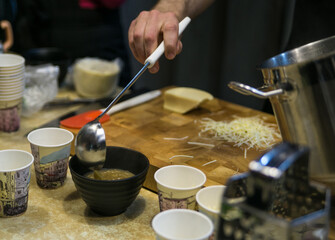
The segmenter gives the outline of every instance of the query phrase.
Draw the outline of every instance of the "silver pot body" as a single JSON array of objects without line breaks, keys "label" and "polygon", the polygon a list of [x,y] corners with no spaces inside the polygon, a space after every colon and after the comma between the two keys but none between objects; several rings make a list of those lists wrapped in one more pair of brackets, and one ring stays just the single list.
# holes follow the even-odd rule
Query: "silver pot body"
[{"label": "silver pot body", "polygon": [[259,66],[264,79],[264,86],[258,89],[232,81],[229,85],[232,89],[244,94],[251,95],[261,98],[269,98],[283,139],[285,141],[309,146],[311,150],[309,169],[311,178],[324,183],[335,189],[335,35],[303,46],[283,53],[267,60]]}]

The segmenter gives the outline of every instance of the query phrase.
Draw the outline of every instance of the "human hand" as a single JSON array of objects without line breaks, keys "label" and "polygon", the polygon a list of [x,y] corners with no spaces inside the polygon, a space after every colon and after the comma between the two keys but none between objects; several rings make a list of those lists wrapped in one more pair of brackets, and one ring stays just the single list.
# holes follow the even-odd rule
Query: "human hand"
[{"label": "human hand", "polygon": [[[171,12],[166,12],[164,13],[157,10],[153,10],[149,11],[142,11],[137,18],[133,20],[129,28],[128,35],[128,39],[130,48],[136,60],[143,64],[145,61],[164,39],[165,54],[166,58],[170,60],[174,59],[176,55],[180,53],[182,49],[182,44],[178,37],[179,21],[175,14]],[[152,73],[158,72],[159,68],[159,63],[158,61],[148,70]]]}]

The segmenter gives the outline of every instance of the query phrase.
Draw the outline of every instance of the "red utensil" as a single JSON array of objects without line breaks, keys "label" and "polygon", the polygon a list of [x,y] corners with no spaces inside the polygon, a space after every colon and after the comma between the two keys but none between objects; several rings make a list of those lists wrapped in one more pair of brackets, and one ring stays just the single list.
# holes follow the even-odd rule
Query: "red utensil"
[{"label": "red utensil", "polygon": [[[103,123],[109,120],[111,114],[140,104],[146,102],[155,98],[161,95],[161,91],[159,90],[155,90],[140,95],[127,100],[122,102],[115,105],[101,118],[99,120],[100,123]],[[75,116],[70,117],[61,121],[60,122],[61,125],[65,127],[79,129],[89,122],[90,122],[97,118],[104,110],[105,109],[100,109],[82,113]]]}]

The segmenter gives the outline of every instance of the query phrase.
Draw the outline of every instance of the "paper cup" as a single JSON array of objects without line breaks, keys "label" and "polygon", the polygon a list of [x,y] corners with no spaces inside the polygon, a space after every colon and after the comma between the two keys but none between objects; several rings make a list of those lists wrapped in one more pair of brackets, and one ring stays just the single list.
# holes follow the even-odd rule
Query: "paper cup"
[{"label": "paper cup", "polygon": [[200,170],[196,168],[188,166],[182,165],[170,165],[160,169],[155,172],[154,177],[157,183],[160,211],[176,208],[187,209],[196,209],[196,202],[195,195],[201,188],[206,181],[206,175]]},{"label": "paper cup", "polygon": [[23,97],[12,100],[0,100],[0,109],[5,109],[20,105],[22,104],[22,98]]},{"label": "paper cup", "polygon": [[25,62],[25,59],[21,56],[13,54],[1,54],[0,57],[0,71],[2,70],[6,71],[11,70],[16,70],[22,68]]},{"label": "paper cup", "polygon": [[29,133],[27,137],[29,142],[31,146],[31,150],[34,157],[34,165],[36,177],[37,184],[42,188],[52,189],[57,188],[63,185],[65,181],[67,175],[68,163],[69,155],[70,157],[71,143],[74,137],[72,133],[64,129],[58,128],[42,128],[33,131]]},{"label": "paper cup", "polygon": [[0,88],[8,86],[24,86],[25,84],[24,80],[22,79],[14,79],[16,80],[5,81],[1,81],[0,79]]},{"label": "paper cup", "polygon": [[9,101],[22,98],[23,96],[23,90],[21,93],[9,94],[5,94],[7,95],[0,96],[0,101]]},{"label": "paper cup", "polygon": [[34,159],[32,155],[28,152],[20,150],[10,149],[12,150],[4,150],[0,151],[0,213],[0,217],[5,217],[16,216],[22,214],[27,210],[28,204],[28,197],[30,178],[31,174],[30,170]]},{"label": "paper cup", "polygon": [[214,185],[216,186],[211,186],[203,188],[197,192],[196,196],[196,200],[198,204],[198,210],[210,218],[214,225],[214,231],[215,233],[217,229],[217,225],[219,221],[221,204],[223,194],[225,189],[225,185]]},{"label": "paper cup", "polygon": [[12,132],[18,131],[20,127],[20,118],[22,107],[22,97],[20,98],[17,97],[12,100],[9,98],[6,100],[0,99],[0,131],[9,133]]},{"label": "paper cup", "polygon": [[185,239],[200,240],[208,239],[212,235],[213,231],[213,224],[209,218],[203,214],[193,210],[183,209],[172,209],[162,212],[161,212],[154,217],[152,221],[152,226],[154,230],[156,235],[156,239],[161,240],[168,240],[177,239],[181,240]]}]

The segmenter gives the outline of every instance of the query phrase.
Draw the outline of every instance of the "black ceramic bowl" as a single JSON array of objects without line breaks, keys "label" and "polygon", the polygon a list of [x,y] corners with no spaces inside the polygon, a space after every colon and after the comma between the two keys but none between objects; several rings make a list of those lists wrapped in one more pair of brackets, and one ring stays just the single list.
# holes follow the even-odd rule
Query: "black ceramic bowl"
[{"label": "black ceramic bowl", "polygon": [[95,180],[84,176],[92,170],[90,170],[79,162],[77,156],[72,157],[69,162],[69,168],[71,172],[73,180],[77,190],[90,209],[101,215],[111,216],[120,214],[127,210],[127,209],[136,198],[140,191],[147,174],[149,166],[149,162],[146,156],[139,152],[130,149],[118,147],[107,147],[107,155],[104,168],[116,168],[131,171],[135,176],[129,178],[118,180],[109,181],[107,180]]}]

